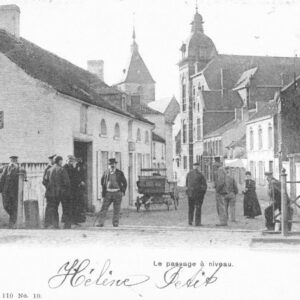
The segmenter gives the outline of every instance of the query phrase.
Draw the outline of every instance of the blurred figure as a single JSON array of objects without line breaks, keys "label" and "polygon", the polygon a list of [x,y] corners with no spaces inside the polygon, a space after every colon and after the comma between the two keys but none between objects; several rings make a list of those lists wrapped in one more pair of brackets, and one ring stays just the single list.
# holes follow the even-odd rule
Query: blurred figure
[{"label": "blurred figure", "polygon": [[245,191],[243,191],[244,197],[244,204],[243,202],[244,210],[244,217],[249,218],[253,219],[257,216],[261,215],[261,209],[258,200],[256,192],[256,184],[254,180],[253,180],[251,176],[251,172],[248,171],[244,174],[246,175],[245,186]]},{"label": "blurred figure", "polygon": [[48,200],[47,205],[46,211],[48,215],[49,224],[54,228],[59,228],[59,219],[58,208],[60,203],[62,203],[64,219],[64,228],[66,229],[71,228],[71,222],[69,214],[70,208],[69,210],[70,188],[70,182],[69,177],[66,171],[62,166],[63,160],[61,156],[57,156],[55,159],[55,164],[47,171],[46,176],[46,180],[48,183],[46,192],[46,196]]},{"label": "blurred figure", "polygon": [[10,163],[6,166],[4,168],[1,175],[0,182],[0,191],[2,194],[4,210],[8,213],[9,217],[9,228],[14,228],[17,220],[18,208],[18,197],[19,175],[20,170],[18,162],[18,156],[10,156]]},{"label": "blurred figure", "polygon": [[216,226],[227,226],[229,217],[232,222],[236,222],[235,215],[235,211],[236,195],[238,194],[238,190],[236,182],[234,178],[230,174],[230,170],[229,166],[224,168],[219,168],[218,173],[216,188],[217,196],[217,207],[220,223]]},{"label": "blurred figure", "polygon": [[[54,159],[56,155],[52,155],[48,157],[49,162],[45,170],[44,171],[42,184],[45,186],[46,190],[49,183],[46,178],[47,171],[54,165]],[[44,227],[47,228],[51,225],[50,216],[49,212],[47,211],[47,207],[49,208],[48,204],[49,200],[46,196],[46,194],[45,192],[46,204],[47,202],[46,207],[45,216]]]},{"label": "blurred figure", "polygon": [[189,210],[188,215],[188,219],[189,225],[193,225],[194,213],[195,211],[195,226],[201,226],[201,211],[204,198],[207,189],[207,185],[206,180],[200,169],[200,165],[197,161],[194,165],[194,169],[190,171],[187,175],[186,179],[186,183],[188,199]]}]

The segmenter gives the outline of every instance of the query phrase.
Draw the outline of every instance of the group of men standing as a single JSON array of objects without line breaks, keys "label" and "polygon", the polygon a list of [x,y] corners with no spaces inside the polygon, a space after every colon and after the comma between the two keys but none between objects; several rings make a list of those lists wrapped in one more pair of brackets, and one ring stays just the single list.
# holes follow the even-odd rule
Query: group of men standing
[{"label": "group of men standing", "polygon": [[[224,168],[218,165],[214,173],[214,177],[216,193],[216,197],[217,213],[219,217],[220,223],[216,224],[216,226],[227,226],[229,217],[232,222],[235,222],[235,211],[236,195],[238,194],[238,190],[237,185],[235,179],[231,176],[229,171],[229,167]],[[193,225],[194,213],[195,215],[195,226],[201,226],[201,211],[204,198],[207,189],[207,185],[206,180],[204,176],[201,172],[200,163],[196,162],[194,165],[194,169],[187,174],[186,181],[187,192],[189,208],[188,215],[188,219],[189,225]]]},{"label": "group of men standing", "polygon": [[60,156],[53,155],[49,157],[49,164],[45,170],[43,178],[43,184],[47,190],[45,195],[47,203],[45,215],[45,221],[44,228],[59,228],[59,218],[58,209],[61,202],[62,206],[63,214],[61,219],[65,229],[70,229],[72,225],[78,225],[86,220],[85,214],[84,191],[85,186],[83,165],[81,159],[77,159],[70,154],[67,158],[67,162],[63,167],[63,158]]}]

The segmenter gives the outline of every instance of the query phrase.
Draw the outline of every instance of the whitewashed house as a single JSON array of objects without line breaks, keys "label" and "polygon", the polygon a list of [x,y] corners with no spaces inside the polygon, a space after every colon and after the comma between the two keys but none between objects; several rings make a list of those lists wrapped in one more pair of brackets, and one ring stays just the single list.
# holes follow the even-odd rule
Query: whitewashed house
[{"label": "whitewashed house", "polygon": [[262,103],[257,103],[256,107],[256,111],[249,119],[246,126],[247,162],[248,169],[256,180],[258,185],[265,186],[266,182],[264,173],[268,171],[273,172],[275,177],[278,178],[279,173],[278,158],[276,155],[277,151],[276,152],[277,143],[275,139],[277,125],[274,116],[276,112],[276,104],[272,101],[268,102]]},{"label": "whitewashed house", "polygon": [[20,162],[30,166],[40,175],[36,179],[35,187],[39,186],[39,192],[30,193],[31,198],[42,201],[43,193],[41,182],[41,176],[43,169],[37,169],[47,162],[47,157],[53,153],[65,157],[70,154],[82,158],[86,167],[85,179],[87,183],[86,200],[87,209],[91,211],[99,208],[101,196],[100,178],[107,165],[108,158],[115,157],[128,180],[128,192],[123,202],[124,208],[134,204],[137,193],[136,184],[138,172],[142,165],[149,166],[151,154],[151,141],[153,124],[140,115],[128,111],[123,104],[124,99],[123,94],[116,90],[111,88],[92,73],[88,72],[20,37],[18,31],[20,10],[16,5],[0,6],[0,15],[8,16],[0,22],[0,106],[1,116],[0,139],[1,143],[0,152],[0,163],[7,163],[9,155],[18,155]]}]

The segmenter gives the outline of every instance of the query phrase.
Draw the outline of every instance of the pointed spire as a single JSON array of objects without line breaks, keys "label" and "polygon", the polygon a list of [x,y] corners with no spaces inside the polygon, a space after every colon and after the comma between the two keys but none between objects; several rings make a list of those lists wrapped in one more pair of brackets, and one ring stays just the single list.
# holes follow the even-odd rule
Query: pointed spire
[{"label": "pointed spire", "polygon": [[138,46],[136,42],[136,38],[135,25],[135,11],[133,14],[133,30],[132,37],[133,41],[131,47],[131,52],[138,51]]},{"label": "pointed spire", "polygon": [[192,32],[202,32],[203,34],[203,19],[201,15],[198,11],[198,1],[196,0],[195,5],[195,12],[194,19],[191,24],[192,26]]}]

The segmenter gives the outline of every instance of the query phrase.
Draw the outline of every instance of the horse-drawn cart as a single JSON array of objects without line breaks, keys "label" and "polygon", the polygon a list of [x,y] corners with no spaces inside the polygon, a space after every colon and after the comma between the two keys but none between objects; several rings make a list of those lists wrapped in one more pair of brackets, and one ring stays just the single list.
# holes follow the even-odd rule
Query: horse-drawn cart
[{"label": "horse-drawn cart", "polygon": [[135,204],[138,212],[143,204],[146,210],[149,210],[151,205],[158,205],[163,204],[167,205],[168,211],[173,204],[176,211],[177,210],[179,197],[178,195],[177,184],[175,181],[168,181],[166,174],[166,169],[150,168],[148,169],[141,169],[141,174],[138,178],[137,186],[138,188],[138,193],[143,196],[138,196]]}]

